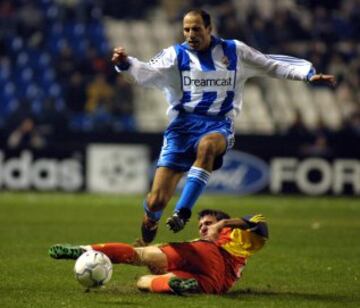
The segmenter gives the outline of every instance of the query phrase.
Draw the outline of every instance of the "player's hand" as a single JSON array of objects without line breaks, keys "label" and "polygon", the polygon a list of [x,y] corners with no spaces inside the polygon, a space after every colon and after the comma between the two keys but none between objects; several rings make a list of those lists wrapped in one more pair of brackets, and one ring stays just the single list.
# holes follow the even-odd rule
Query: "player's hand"
[{"label": "player's hand", "polygon": [[328,84],[332,86],[335,86],[336,84],[336,79],[334,75],[322,74],[316,74],[312,76],[309,81],[312,83],[318,83],[320,82]]},{"label": "player's hand", "polygon": [[112,56],[112,62],[114,65],[118,65],[128,63],[128,55],[126,51],[122,46],[114,48]]},{"label": "player's hand", "polygon": [[252,216],[249,221],[255,223],[266,222],[266,221],[265,217],[261,214],[257,214],[253,216]]}]

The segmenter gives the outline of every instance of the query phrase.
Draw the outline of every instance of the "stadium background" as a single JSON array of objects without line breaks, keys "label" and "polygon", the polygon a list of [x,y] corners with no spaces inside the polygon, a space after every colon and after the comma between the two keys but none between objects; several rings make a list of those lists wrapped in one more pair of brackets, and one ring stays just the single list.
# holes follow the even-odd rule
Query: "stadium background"
[{"label": "stadium background", "polygon": [[[360,162],[359,69],[360,1],[254,0],[203,1],[157,0],[106,1],[84,0],[1,0],[0,5],[0,243],[0,303],[2,307],[105,307],[110,305],[140,307],[203,307],[242,306],[251,307],[359,307],[360,206],[358,196],[360,192]],[[139,234],[139,224],[143,213],[141,203],[150,182],[153,164],[162,143],[162,132],[167,122],[165,111],[167,106],[161,92],[141,88],[116,75],[109,60],[113,46],[123,44],[132,55],[147,61],[162,48],[181,40],[181,16],[190,6],[202,6],[212,14],[216,32],[226,38],[237,38],[267,53],[282,53],[306,58],[312,61],[320,72],[334,73],[339,80],[335,89],[267,78],[248,81],[243,111],[236,121],[237,143],[221,173],[215,172],[209,190],[220,195],[206,194],[199,200],[196,209],[220,208],[233,216],[259,212],[268,218],[271,239],[265,249],[251,259],[240,282],[227,295],[179,297],[137,293],[134,282],[146,269],[116,265],[113,277],[107,288],[84,294],[72,275],[73,263],[52,261],[47,254],[48,247],[57,242],[81,243],[115,241],[132,242]],[[196,237],[196,219],[192,219],[182,232],[175,234],[167,231],[162,220],[157,240],[161,242],[185,240]],[[172,200],[163,217],[170,214],[176,200]]]},{"label": "stadium background", "polygon": [[[242,113],[236,121],[237,144],[235,148],[266,162],[265,169],[252,160],[244,162],[241,157],[228,163],[228,175],[236,176],[236,172],[245,174],[236,188],[220,181],[226,174],[218,176],[217,186],[211,191],[236,193],[263,192],[296,192],[314,194],[360,194],[359,147],[353,147],[359,142],[360,126],[360,63],[359,58],[360,8],[359,1],[307,1],[303,0],[261,1],[155,1],[95,1],[3,0],[0,5],[0,158],[0,186],[4,189],[79,190],[145,193],[152,174],[147,171],[157,156],[161,145],[161,134],[167,123],[165,99],[160,91],[141,88],[115,72],[109,60],[112,48],[120,44],[126,47],[130,54],[147,61],[163,48],[181,40],[181,17],[189,7],[203,7],[212,13],[215,33],[225,38],[237,38],[266,53],[282,53],[308,59],[313,62],[318,71],[336,74],[338,85],[333,89],[320,85],[315,87],[299,82],[279,81],[271,78],[250,80],[247,85]],[[93,158],[89,157],[89,145],[100,144],[135,144],[144,146],[92,149]],[[133,188],[127,186],[130,173],[134,177]],[[100,158],[106,163],[100,166],[91,162]],[[283,157],[291,158],[279,164],[273,161]],[[274,189],[268,186],[275,179],[279,179]],[[139,159],[147,162],[138,166]],[[94,184],[90,174],[97,179]],[[134,158],[139,151],[144,153]]]}]

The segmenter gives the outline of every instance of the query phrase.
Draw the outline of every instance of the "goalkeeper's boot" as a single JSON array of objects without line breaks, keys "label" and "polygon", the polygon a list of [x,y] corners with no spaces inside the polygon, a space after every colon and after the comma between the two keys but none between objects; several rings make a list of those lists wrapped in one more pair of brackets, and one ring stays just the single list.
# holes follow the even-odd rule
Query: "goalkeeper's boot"
[{"label": "goalkeeper's boot", "polygon": [[86,250],[80,246],[73,246],[69,244],[55,244],[48,250],[50,257],[51,257],[55,259],[73,259],[75,260],[83,254]]},{"label": "goalkeeper's boot", "polygon": [[137,239],[133,245],[135,247],[141,247],[146,246],[151,243],[154,239],[157,233],[159,222],[150,218],[145,214],[144,217],[141,227],[141,234],[142,238],[141,239]]},{"label": "goalkeeper's boot", "polygon": [[179,278],[177,277],[173,277],[169,280],[168,284],[171,289],[175,294],[180,295],[184,294],[185,293],[195,293],[199,292],[199,285],[196,279],[192,278],[188,279]]},{"label": "goalkeeper's boot", "polygon": [[189,220],[191,216],[191,210],[187,208],[183,208],[173,214],[172,216],[167,219],[166,223],[169,229],[176,233],[182,230],[185,226],[185,225]]}]

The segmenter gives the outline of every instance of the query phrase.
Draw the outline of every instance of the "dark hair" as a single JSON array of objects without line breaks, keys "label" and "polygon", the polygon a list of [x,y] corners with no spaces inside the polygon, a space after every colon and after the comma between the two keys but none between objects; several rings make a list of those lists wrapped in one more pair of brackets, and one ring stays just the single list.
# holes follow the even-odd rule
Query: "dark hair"
[{"label": "dark hair", "polygon": [[184,16],[184,17],[189,14],[193,15],[197,15],[201,16],[205,27],[207,28],[207,27],[211,26],[211,17],[209,13],[201,9],[190,9]]},{"label": "dark hair", "polygon": [[228,219],[231,217],[228,214],[222,211],[209,209],[204,209],[198,213],[198,219],[202,219],[201,218],[208,215],[216,217],[217,221],[219,221],[223,219]]}]

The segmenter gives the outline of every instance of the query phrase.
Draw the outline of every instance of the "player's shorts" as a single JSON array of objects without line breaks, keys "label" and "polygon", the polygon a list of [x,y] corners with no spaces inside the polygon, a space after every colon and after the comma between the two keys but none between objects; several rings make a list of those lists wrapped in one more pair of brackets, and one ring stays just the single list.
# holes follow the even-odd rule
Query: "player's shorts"
[{"label": "player's shorts", "polygon": [[[197,147],[202,137],[212,133],[219,133],[223,135],[227,142],[227,149],[226,151],[232,148],[234,144],[234,138],[233,123],[231,119],[223,117],[213,117],[191,114],[180,114],[169,125],[164,134],[164,140],[157,166],[158,167],[166,167],[181,171],[188,171],[193,164],[196,158],[196,153]],[[215,160],[213,170],[219,169],[222,165],[223,161],[223,155],[219,155]]]},{"label": "player's shorts", "polygon": [[[161,247],[160,248],[167,257],[168,263],[167,271],[172,273],[181,278],[195,278],[198,282],[202,292],[209,294],[223,294],[231,288],[238,278],[229,266],[229,262],[227,262],[227,258],[231,258],[229,254],[220,248],[213,242],[199,240],[199,241],[179,243],[170,243]],[[245,266],[245,259],[242,267]]]}]

